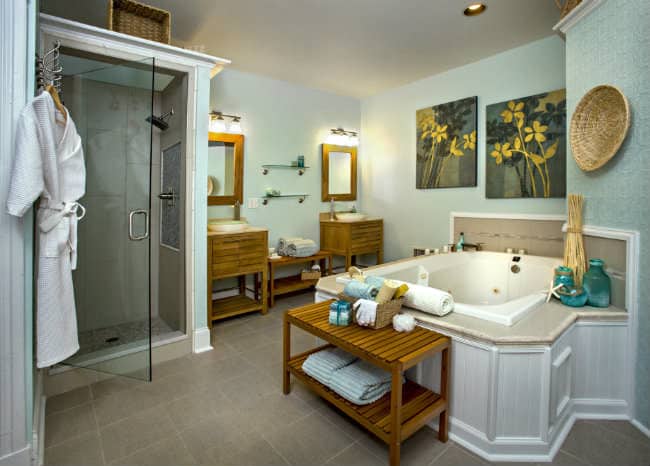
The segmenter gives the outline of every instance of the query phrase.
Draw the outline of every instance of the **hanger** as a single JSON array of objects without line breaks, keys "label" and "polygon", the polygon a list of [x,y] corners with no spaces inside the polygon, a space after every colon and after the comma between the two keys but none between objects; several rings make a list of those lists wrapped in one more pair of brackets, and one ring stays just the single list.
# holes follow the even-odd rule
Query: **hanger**
[{"label": "hanger", "polygon": [[61,114],[63,118],[64,124],[67,120],[67,113],[66,109],[61,101],[57,90],[55,86],[51,84],[49,84],[45,87],[45,91],[49,93],[51,96],[57,109]]}]

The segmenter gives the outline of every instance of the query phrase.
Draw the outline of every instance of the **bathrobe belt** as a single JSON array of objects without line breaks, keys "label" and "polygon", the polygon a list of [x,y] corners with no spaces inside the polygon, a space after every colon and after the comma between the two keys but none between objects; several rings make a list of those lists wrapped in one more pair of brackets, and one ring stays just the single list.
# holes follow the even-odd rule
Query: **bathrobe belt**
[{"label": "bathrobe belt", "polygon": [[65,217],[70,217],[70,230],[67,242],[70,249],[71,268],[75,271],[77,260],[77,222],[85,216],[86,210],[81,204],[75,201],[71,202],[57,201],[51,199],[43,198],[39,204],[39,209],[51,211],[51,215],[48,216],[39,223],[39,228],[41,232],[46,234],[55,228],[61,221]]}]

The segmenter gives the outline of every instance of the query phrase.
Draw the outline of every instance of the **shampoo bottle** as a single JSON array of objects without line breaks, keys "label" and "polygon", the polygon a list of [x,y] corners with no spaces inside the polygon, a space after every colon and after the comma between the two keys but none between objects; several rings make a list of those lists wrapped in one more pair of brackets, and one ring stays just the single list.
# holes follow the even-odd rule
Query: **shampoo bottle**
[{"label": "shampoo bottle", "polygon": [[459,239],[456,245],[456,252],[460,252],[463,251],[464,243],[464,234],[465,233],[461,232],[459,238]]}]

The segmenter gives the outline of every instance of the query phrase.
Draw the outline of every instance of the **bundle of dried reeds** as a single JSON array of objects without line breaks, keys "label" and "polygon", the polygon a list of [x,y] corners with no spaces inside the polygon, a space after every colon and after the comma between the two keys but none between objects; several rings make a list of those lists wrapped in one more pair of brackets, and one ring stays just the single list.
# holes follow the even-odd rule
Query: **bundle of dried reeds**
[{"label": "bundle of dried reeds", "polygon": [[582,214],[584,199],[582,195],[573,194],[569,194],[568,199],[568,220],[567,231],[564,254],[564,264],[572,269],[574,273],[574,281],[577,287],[582,285],[582,277],[586,270],[586,260],[582,232]]}]

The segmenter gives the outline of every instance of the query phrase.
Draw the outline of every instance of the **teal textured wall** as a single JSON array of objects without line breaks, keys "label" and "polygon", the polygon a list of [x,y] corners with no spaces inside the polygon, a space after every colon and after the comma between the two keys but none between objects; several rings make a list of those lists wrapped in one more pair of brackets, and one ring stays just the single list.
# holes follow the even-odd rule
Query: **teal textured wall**
[{"label": "teal textured wall", "polygon": [[650,168],[648,149],[650,138],[650,22],[650,2],[646,0],[608,0],[568,32],[566,44],[567,66],[567,94],[569,118],[578,102],[589,89],[599,84],[611,84],[619,87],[628,98],[632,111],[632,125],[626,141],[614,159],[603,168],[591,173],[581,172],[571,157],[567,164],[568,192],[581,193],[586,197],[585,223],[607,227],[638,230],[641,236],[638,357],[636,371],[636,418],[646,426],[650,426],[650,398],[646,395],[650,382],[650,339],[646,338],[650,331],[650,290],[647,285],[650,280],[650,249],[648,242],[650,231]]}]

